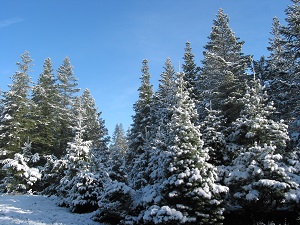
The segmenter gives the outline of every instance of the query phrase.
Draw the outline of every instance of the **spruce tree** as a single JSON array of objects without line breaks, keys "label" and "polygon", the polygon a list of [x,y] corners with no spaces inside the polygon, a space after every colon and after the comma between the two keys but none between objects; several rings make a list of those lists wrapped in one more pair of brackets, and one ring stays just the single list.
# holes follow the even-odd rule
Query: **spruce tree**
[{"label": "spruce tree", "polygon": [[218,224],[219,220],[223,218],[222,214],[223,212],[219,195],[222,192],[226,192],[227,188],[216,184],[217,175],[215,167],[207,162],[209,158],[207,150],[203,148],[203,144],[199,127],[195,126],[193,121],[197,118],[197,114],[194,103],[190,98],[184,82],[183,73],[179,73],[176,82],[175,93],[174,97],[175,103],[173,106],[173,113],[169,127],[167,141],[167,151],[162,151],[160,156],[164,157],[163,164],[159,166],[164,170],[165,180],[160,186],[161,196],[157,198],[153,205],[147,208],[143,216],[143,221],[148,224]]},{"label": "spruce tree", "polygon": [[108,144],[109,140],[108,131],[105,125],[105,121],[101,117],[101,113],[97,108],[95,104],[95,100],[93,99],[89,90],[86,88],[82,95],[75,101],[74,110],[74,114],[77,115],[78,113],[78,107],[82,108],[83,120],[83,126],[85,127],[85,131],[83,134],[83,141],[92,141],[91,148],[91,163],[93,168],[92,171],[95,172],[99,170],[99,168],[104,168],[109,167],[109,157]]},{"label": "spruce tree", "polygon": [[251,86],[247,85],[246,92],[243,98],[244,107],[239,118],[232,124],[232,132],[229,136],[230,140],[235,148],[231,148],[233,156],[232,164],[228,168],[227,178],[225,179],[225,183],[230,189],[232,204],[237,204],[247,211],[251,210],[254,214],[276,209],[284,204],[286,195],[291,189],[295,189],[298,185],[290,179],[288,172],[288,168],[286,164],[287,156],[285,150],[289,139],[287,131],[287,126],[281,121],[277,122],[269,118],[274,111],[274,108],[271,103],[267,103],[268,98],[259,80],[251,81]]},{"label": "spruce tree", "polygon": [[109,159],[111,162],[111,167],[109,173],[110,177],[112,180],[116,180],[121,182],[125,182],[126,181],[125,160],[125,155],[127,151],[128,147],[127,141],[123,128],[122,124],[117,124],[113,133],[112,142],[113,143],[109,146],[109,150],[110,156],[109,154]]},{"label": "spruce tree", "polygon": [[[228,120],[227,119],[228,124],[238,116],[241,106],[238,100],[242,95],[244,90],[244,81],[246,78],[245,71],[250,63],[250,56],[245,56],[242,52],[242,47],[244,43],[237,38],[229,26],[229,17],[220,9],[215,20],[213,22],[213,27],[209,37],[209,42],[205,45],[204,58],[202,62],[203,66],[198,85],[199,93],[201,93],[199,107],[199,112],[205,112],[205,108],[210,108],[208,107],[211,103],[213,108],[217,110],[221,110]],[[200,113],[200,118],[202,121],[206,114],[202,115]]]},{"label": "spruce tree", "polygon": [[144,148],[145,141],[150,133],[152,123],[150,110],[152,105],[152,101],[153,93],[152,86],[150,83],[150,76],[148,64],[148,60],[143,60],[142,72],[141,81],[141,85],[139,89],[139,98],[133,107],[135,114],[132,118],[133,118],[133,122],[128,139],[129,137],[129,149],[126,155],[127,167],[130,172],[129,177],[131,181],[133,186],[138,186],[142,185],[146,183],[146,179],[139,173],[143,171],[144,163],[147,163],[148,153]]},{"label": "spruce tree", "polygon": [[184,50],[185,50],[184,56],[183,58],[184,62],[182,65],[183,71],[185,74],[185,78],[184,78],[187,83],[187,89],[190,90],[191,94],[190,92],[191,97],[195,100],[198,99],[198,95],[196,87],[196,83],[197,83],[200,70],[200,67],[197,66],[194,59],[195,56],[194,55],[192,52],[192,50],[190,42],[186,42],[186,46]]},{"label": "spruce tree", "polygon": [[[83,141],[83,135],[85,131],[83,109],[80,104],[77,110],[76,119],[76,125],[72,128],[75,133],[75,137],[74,137],[72,142],[69,142],[64,159],[67,165],[67,169],[65,172],[65,176],[61,179],[60,184],[57,188],[57,192],[61,199],[60,205],[63,205],[71,207],[72,211],[77,211],[77,205],[81,205],[82,202],[76,200],[77,196],[83,197],[80,195],[86,191],[83,187],[81,190],[75,190],[81,185],[83,185],[82,181],[78,181],[86,175],[90,170],[90,147],[92,143],[91,141]],[[96,205],[97,197],[94,201]]]},{"label": "spruce tree", "polygon": [[151,108],[151,116],[153,120],[152,128],[151,129],[153,137],[155,136],[158,131],[158,128],[163,130],[163,126],[169,122],[171,118],[172,113],[171,112],[173,95],[174,93],[175,70],[172,64],[171,59],[167,58],[165,63],[164,70],[161,74],[161,78],[159,82],[158,90],[154,93],[153,98],[153,105]]},{"label": "spruce tree", "polygon": [[270,97],[270,101],[273,101],[274,105],[278,111],[278,113],[274,114],[273,117],[278,120],[283,119],[288,119],[287,114],[291,111],[289,100],[292,91],[289,78],[289,70],[290,68],[289,63],[285,56],[286,54],[284,47],[285,40],[281,32],[282,26],[276,16],[273,21],[271,33],[272,37],[270,39],[268,49],[270,53],[266,62],[266,68],[265,68],[267,76],[264,81],[268,84],[267,86],[267,90]]},{"label": "spruce tree", "polygon": [[22,62],[17,62],[18,70],[11,78],[12,80],[12,85],[9,85],[9,90],[3,93],[3,100],[2,98],[3,109],[0,116],[0,147],[1,155],[6,155],[6,157],[12,157],[16,153],[20,151],[21,147],[27,140],[30,135],[30,131],[33,125],[30,115],[30,111],[31,103],[29,95],[31,88],[31,79],[28,74],[32,65],[32,60],[28,52],[21,55]]},{"label": "spruce tree", "polygon": [[90,91],[87,89],[85,89],[79,100],[83,109],[84,119],[85,131],[83,135],[83,139],[92,141],[92,146],[90,146],[94,149],[101,149],[106,148],[109,140],[108,133],[108,131],[105,126],[105,122],[101,117],[102,112],[98,111],[97,107],[96,106],[94,98],[91,95]]},{"label": "spruce tree", "polygon": [[116,125],[112,138],[112,142],[111,147],[119,149],[118,151],[119,151],[124,157],[128,149],[128,145],[127,138],[124,131],[122,123]]},{"label": "spruce tree", "polygon": [[72,126],[76,123],[73,118],[72,112],[71,110],[74,104],[75,96],[79,91],[77,80],[79,80],[74,76],[73,67],[68,57],[65,57],[61,66],[57,70],[57,86],[59,93],[61,97],[60,102],[59,114],[57,127],[58,129],[56,137],[58,141],[58,148],[65,149],[68,142],[72,140],[72,132],[69,127]]},{"label": "spruce tree", "polygon": [[204,120],[201,124],[201,128],[202,138],[204,143],[204,147],[208,149],[209,159],[208,163],[209,162],[215,166],[221,166],[225,165],[228,159],[225,149],[226,149],[226,128],[225,126],[226,122],[223,115],[222,115],[220,110],[214,110],[211,108],[207,110],[207,115]]},{"label": "spruce tree", "polygon": [[285,52],[283,44],[284,44],[284,39],[281,33],[282,26],[278,18],[274,16],[272,25],[272,29],[270,33],[272,36],[269,40],[269,45],[267,49],[270,51],[270,55],[268,56],[267,65],[267,69],[268,75],[267,80],[286,80],[289,68],[288,67],[287,61],[285,59]]},{"label": "spruce tree", "polygon": [[32,132],[32,138],[33,146],[34,150],[42,154],[53,154],[59,157],[63,155],[63,149],[58,149],[57,139],[58,125],[57,127],[58,120],[59,104],[60,98],[58,90],[56,84],[56,80],[53,73],[53,69],[51,59],[47,58],[44,62],[43,68],[43,72],[39,76],[37,84],[33,87],[32,94],[32,99],[34,103],[33,111],[32,116],[35,121],[35,127]]},{"label": "spruce tree", "polygon": [[[280,58],[282,66],[276,69],[281,75],[278,79],[277,83],[271,87],[273,90],[272,97],[277,101],[274,103],[278,104],[278,109],[281,114],[281,118],[288,121],[290,138],[291,137],[293,142],[291,147],[295,146],[300,145],[299,132],[299,124],[300,116],[299,118],[300,106],[299,101],[300,92],[299,94],[300,70],[299,62],[300,60],[299,50],[300,42],[299,35],[300,9],[299,0],[292,0],[293,5],[287,7],[285,11],[287,17],[285,18],[287,25],[279,27],[279,32],[281,35],[281,45],[277,44],[283,49],[283,57]],[[279,51],[271,45],[271,57]],[[276,61],[278,66],[278,60]]]}]

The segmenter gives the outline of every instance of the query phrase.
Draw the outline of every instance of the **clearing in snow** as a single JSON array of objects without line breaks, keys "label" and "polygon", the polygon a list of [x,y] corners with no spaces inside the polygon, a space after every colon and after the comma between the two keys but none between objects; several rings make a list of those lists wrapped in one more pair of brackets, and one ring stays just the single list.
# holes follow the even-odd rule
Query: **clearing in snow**
[{"label": "clearing in snow", "polygon": [[68,208],[63,208],[56,205],[57,197],[52,197],[29,195],[0,195],[0,225],[10,225],[14,224],[27,225],[68,225],[99,225],[99,223],[94,221],[90,219],[92,213],[84,214],[79,214],[71,213]]}]

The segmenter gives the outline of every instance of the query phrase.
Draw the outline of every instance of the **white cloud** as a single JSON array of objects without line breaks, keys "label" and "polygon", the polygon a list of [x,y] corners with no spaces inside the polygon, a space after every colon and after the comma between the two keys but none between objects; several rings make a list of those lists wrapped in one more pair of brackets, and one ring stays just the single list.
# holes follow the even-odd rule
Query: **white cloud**
[{"label": "white cloud", "polygon": [[18,17],[13,17],[15,18],[4,19],[6,20],[0,20],[0,28],[2,28],[18,23],[23,21],[23,19]]}]

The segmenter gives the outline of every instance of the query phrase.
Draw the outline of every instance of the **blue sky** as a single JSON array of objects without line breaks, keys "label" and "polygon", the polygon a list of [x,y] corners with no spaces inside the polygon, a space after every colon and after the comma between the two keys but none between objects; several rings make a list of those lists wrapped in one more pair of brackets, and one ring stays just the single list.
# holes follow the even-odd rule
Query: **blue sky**
[{"label": "blue sky", "polygon": [[258,0],[254,1],[244,0],[133,0],[53,0],[49,1],[33,0],[1,0],[0,15],[0,86],[2,90],[7,90],[7,84],[11,83],[10,77],[17,69],[15,63],[20,61],[20,55],[28,50],[34,61],[34,71],[30,74],[35,82],[42,71],[43,62],[47,57],[51,58],[55,70],[61,65],[64,57],[68,55],[74,68],[75,75],[79,80],[79,87],[83,90],[87,87],[91,92],[111,134],[117,123],[122,123],[126,130],[132,122],[131,117],[133,113],[132,107],[138,97],[137,89],[140,85],[142,59],[148,59],[150,68],[151,80],[155,90],[166,59],[170,57],[175,67],[178,68],[178,62],[182,60],[185,44],[189,40],[198,65],[203,58],[203,47],[207,42],[212,25],[219,8],[223,8],[225,13],[230,16],[230,25],[236,36],[245,41],[243,53],[253,55],[257,60],[262,55],[268,55],[267,49],[273,16],[277,16],[283,24],[285,16],[284,10],[293,2],[284,0]]}]

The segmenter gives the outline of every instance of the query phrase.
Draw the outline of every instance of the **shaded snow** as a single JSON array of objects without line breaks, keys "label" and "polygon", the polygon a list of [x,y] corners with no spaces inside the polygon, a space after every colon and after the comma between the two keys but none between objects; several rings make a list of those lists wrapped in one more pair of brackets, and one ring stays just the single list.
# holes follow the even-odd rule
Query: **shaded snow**
[{"label": "shaded snow", "polygon": [[0,224],[3,225],[15,225],[13,224],[28,225],[79,225],[83,224],[88,225],[99,225],[99,223],[95,222],[90,219],[92,213],[86,214],[75,214],[70,212],[68,208],[64,208],[56,206],[57,198],[55,197],[36,196],[30,195],[0,195]]}]

